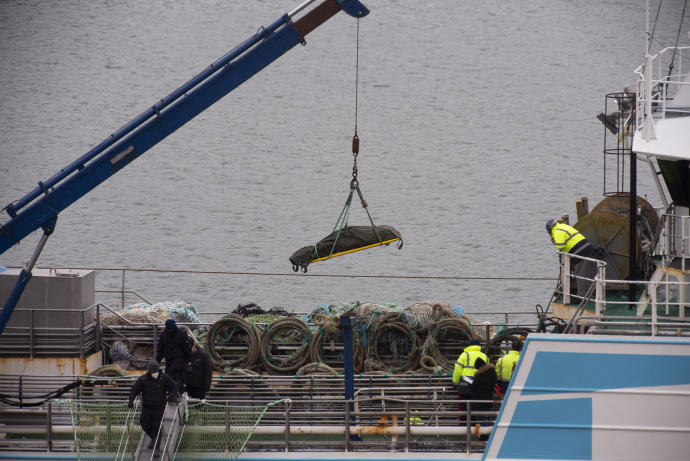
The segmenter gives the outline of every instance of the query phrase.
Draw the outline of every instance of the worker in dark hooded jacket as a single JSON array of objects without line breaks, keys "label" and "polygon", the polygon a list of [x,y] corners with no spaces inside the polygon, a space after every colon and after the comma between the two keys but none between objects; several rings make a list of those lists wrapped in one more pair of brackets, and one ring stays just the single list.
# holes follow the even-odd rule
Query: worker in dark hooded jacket
[{"label": "worker in dark hooded jacket", "polygon": [[179,329],[173,319],[168,319],[165,323],[165,328],[159,338],[156,360],[160,362],[165,357],[165,373],[175,380],[177,386],[178,392],[183,392],[183,382],[182,377],[185,367],[191,356],[191,351],[189,338],[185,330]]},{"label": "worker in dark hooded jacket", "polygon": [[183,377],[186,391],[191,398],[204,399],[211,386],[212,374],[212,365],[210,356],[204,351],[198,348],[196,344],[192,344],[192,352],[190,360],[187,364]]},{"label": "worker in dark hooded jacket", "polygon": [[142,429],[150,438],[149,449],[153,449],[157,436],[165,409],[167,401],[172,401],[177,399],[177,386],[173,379],[165,374],[160,374],[159,365],[156,361],[150,360],[147,365],[147,372],[139,377],[135,382],[130,390],[128,408],[133,408],[134,400],[141,393],[142,408],[140,419],[140,424]]},{"label": "worker in dark hooded jacket", "polygon": [[[473,401],[478,400],[486,401],[493,400],[497,389],[497,377],[494,365],[486,362],[481,358],[477,358],[475,362],[476,371],[471,386],[471,398]],[[483,412],[492,410],[493,403],[490,402],[472,403],[472,411],[478,411]],[[472,417],[473,422],[486,421],[490,419],[488,415],[478,415]]]}]

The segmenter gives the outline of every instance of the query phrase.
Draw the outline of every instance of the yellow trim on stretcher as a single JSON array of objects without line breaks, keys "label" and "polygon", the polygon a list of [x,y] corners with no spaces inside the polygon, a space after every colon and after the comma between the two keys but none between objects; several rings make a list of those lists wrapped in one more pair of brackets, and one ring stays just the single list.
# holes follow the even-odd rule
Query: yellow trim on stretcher
[{"label": "yellow trim on stretcher", "polygon": [[312,263],[321,261],[335,257],[358,251],[390,243],[401,239],[399,238],[394,238],[389,240],[373,244],[358,248],[337,253],[333,254],[329,256],[318,258],[311,261]]}]

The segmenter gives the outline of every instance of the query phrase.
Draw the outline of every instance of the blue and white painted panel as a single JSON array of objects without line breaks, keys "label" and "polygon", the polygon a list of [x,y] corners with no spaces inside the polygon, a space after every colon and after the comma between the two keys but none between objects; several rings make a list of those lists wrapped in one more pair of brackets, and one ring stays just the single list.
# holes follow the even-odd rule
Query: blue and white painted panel
[{"label": "blue and white painted panel", "polygon": [[520,460],[531,459],[548,460],[649,460],[653,459],[676,460],[690,460],[690,340],[679,338],[666,339],[642,337],[601,337],[585,335],[529,335],[483,459],[488,460]]}]

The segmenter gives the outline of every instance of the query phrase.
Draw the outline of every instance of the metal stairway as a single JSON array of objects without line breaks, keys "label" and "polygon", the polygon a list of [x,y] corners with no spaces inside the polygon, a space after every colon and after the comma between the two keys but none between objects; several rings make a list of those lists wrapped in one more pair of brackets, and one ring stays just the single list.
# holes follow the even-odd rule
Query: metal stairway
[{"label": "metal stairway", "polygon": [[182,427],[182,423],[184,415],[184,403],[181,401],[167,403],[161,423],[160,430],[158,437],[158,450],[149,448],[150,438],[143,430],[137,449],[132,461],[173,461],[178,438]]}]

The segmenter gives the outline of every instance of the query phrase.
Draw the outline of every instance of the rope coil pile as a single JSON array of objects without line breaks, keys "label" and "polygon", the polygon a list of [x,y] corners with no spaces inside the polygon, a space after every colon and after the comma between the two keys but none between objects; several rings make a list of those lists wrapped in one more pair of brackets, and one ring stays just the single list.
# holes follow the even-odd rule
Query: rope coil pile
[{"label": "rope coil pile", "polygon": [[[446,376],[452,373],[458,355],[475,338],[485,345],[485,351],[493,361],[509,350],[512,343],[522,342],[530,330],[503,327],[497,334],[493,334],[494,325],[479,323],[461,309],[439,301],[417,302],[405,308],[391,303],[381,304],[365,302],[345,303],[338,305],[321,304],[308,314],[298,317],[279,308],[265,311],[255,304],[240,305],[234,312],[226,315],[208,327],[187,331],[199,348],[202,336],[203,347],[211,357],[214,368],[225,373],[274,374],[337,374],[342,372],[344,365],[344,338],[340,317],[349,316],[353,334],[354,372],[359,373],[421,373]],[[115,364],[126,364],[126,360],[133,358],[137,345],[120,341],[111,345],[110,356]]]}]

